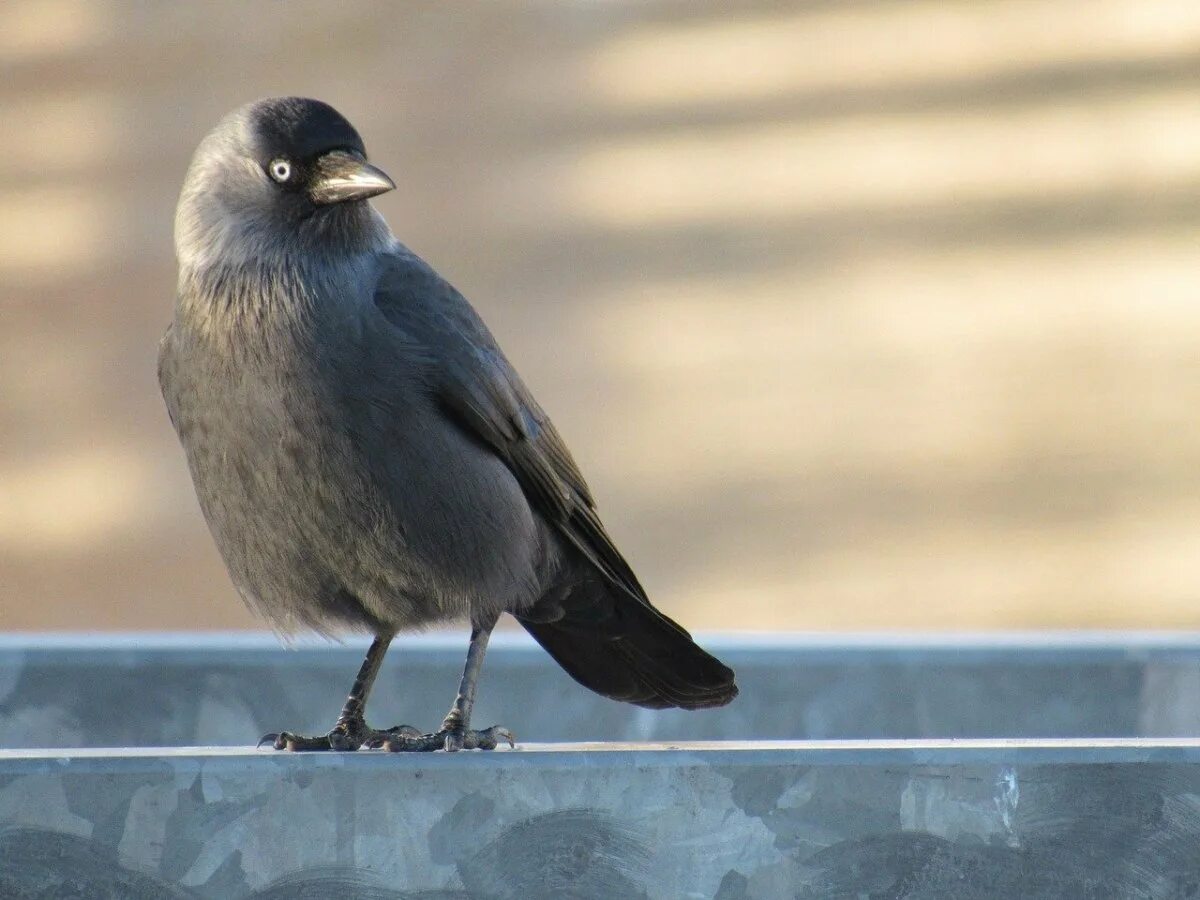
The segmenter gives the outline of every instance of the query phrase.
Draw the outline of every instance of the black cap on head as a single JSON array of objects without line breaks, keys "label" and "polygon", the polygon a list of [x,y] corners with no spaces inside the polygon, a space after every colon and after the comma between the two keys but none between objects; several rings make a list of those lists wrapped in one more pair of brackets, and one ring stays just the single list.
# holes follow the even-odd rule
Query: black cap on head
[{"label": "black cap on head", "polygon": [[359,251],[364,246],[383,246],[392,238],[386,226],[365,201],[394,189],[396,184],[381,169],[367,162],[363,142],[355,128],[329,104],[298,96],[259,100],[242,106],[225,116],[197,147],[182,188],[176,215],[176,250],[182,267],[190,270],[267,254],[265,248],[304,245],[309,255]]},{"label": "black cap on head", "polygon": [[306,98],[287,97],[261,100],[251,105],[247,111],[247,120],[252,130],[256,153],[263,163],[278,157],[305,159],[336,149],[350,150],[365,155],[365,150],[361,137],[351,124],[331,106],[323,102]]}]

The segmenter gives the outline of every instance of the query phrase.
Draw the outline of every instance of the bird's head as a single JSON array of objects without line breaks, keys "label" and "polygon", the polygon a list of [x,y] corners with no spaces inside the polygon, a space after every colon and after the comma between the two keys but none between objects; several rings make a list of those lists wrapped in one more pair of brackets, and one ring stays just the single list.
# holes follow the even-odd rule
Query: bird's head
[{"label": "bird's head", "polygon": [[239,261],[291,248],[307,254],[350,252],[366,248],[389,234],[382,220],[364,201],[396,187],[384,172],[368,163],[362,139],[352,125],[328,104],[310,99],[290,97],[259,100],[230,113],[201,143],[192,160],[178,204],[175,227],[176,251],[182,266]]}]

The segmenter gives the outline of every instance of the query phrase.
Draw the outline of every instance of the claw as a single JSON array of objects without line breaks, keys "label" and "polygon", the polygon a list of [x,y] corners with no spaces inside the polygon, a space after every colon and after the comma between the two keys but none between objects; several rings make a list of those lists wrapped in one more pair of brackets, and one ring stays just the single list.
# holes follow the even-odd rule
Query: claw
[{"label": "claw", "polygon": [[515,748],[515,736],[506,728],[499,726],[493,726],[485,730],[468,733],[468,749],[475,748],[485,750],[491,750],[496,748],[500,740],[506,741],[511,748]]},{"label": "claw", "polygon": [[494,749],[497,743],[497,739],[502,739],[508,743],[510,749],[515,749],[516,745],[515,734],[506,728],[498,726],[493,726],[485,731],[492,735],[492,748]]},{"label": "claw", "polygon": [[328,743],[323,744],[324,738],[307,738],[284,731],[277,733],[270,733],[262,737],[256,746],[256,750],[268,743],[274,750],[314,750],[331,749]]},{"label": "claw", "polygon": [[283,750],[295,752],[308,751],[328,751],[340,748],[337,743],[340,736],[335,732],[320,737],[307,737],[286,732],[264,736],[259,746],[269,738],[273,738],[272,747],[276,750]]}]

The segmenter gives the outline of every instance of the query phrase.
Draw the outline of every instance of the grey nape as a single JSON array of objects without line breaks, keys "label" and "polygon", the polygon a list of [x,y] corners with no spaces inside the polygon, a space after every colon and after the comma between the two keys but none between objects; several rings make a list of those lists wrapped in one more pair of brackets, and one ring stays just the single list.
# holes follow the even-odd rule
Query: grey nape
[{"label": "grey nape", "polygon": [[[685,630],[655,608],[599,521],[591,493],[565,444],[467,300],[395,238],[368,199],[395,187],[389,176],[368,163],[363,142],[353,127],[330,106],[310,99],[284,98],[254,102],[230,114],[200,143],[187,174],[176,213],[175,238],[179,269],[174,319],[161,343],[158,374],[170,416],[184,448],[201,508],[235,585],[249,606],[279,629],[367,630],[376,636],[340,717],[325,736],[268,735],[275,747],[294,749],[487,749],[512,736],[504,729],[471,730],[471,711],[488,638],[501,612],[512,614],[574,679],[604,696],[650,708],[723,706],[737,695],[733,672],[695,644]],[[460,691],[440,729],[426,734],[405,725],[379,732],[365,725],[364,707],[391,637],[402,629],[465,618],[473,625]]]}]

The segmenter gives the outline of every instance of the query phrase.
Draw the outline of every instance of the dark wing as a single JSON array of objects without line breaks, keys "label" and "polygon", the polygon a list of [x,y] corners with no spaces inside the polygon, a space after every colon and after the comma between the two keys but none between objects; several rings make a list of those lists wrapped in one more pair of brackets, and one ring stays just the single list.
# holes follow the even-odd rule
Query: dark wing
[{"label": "dark wing", "polygon": [[389,258],[374,299],[385,316],[424,351],[427,385],[451,419],[491,449],[508,465],[532,506],[578,549],[603,577],[573,584],[570,590],[556,593],[544,610],[540,605],[519,615],[518,620],[573,678],[603,696],[652,708],[675,707],[694,709],[723,705],[738,695],[733,671],[695,644],[686,630],[652,607],[637,579],[602,527],[586,484],[559,434],[499,349],[490,333],[465,299],[418,258],[400,248]]},{"label": "dark wing", "polygon": [[463,296],[416,256],[402,250],[389,259],[378,286],[374,300],[386,318],[429,351],[431,389],[450,417],[494,450],[517,478],[532,506],[561,532],[610,582],[641,603],[649,603],[643,588],[601,525],[587,484],[558,432],[505,357],[484,324]]}]

